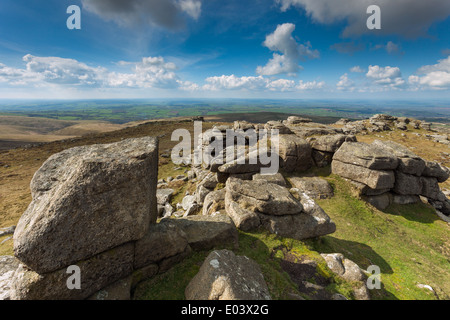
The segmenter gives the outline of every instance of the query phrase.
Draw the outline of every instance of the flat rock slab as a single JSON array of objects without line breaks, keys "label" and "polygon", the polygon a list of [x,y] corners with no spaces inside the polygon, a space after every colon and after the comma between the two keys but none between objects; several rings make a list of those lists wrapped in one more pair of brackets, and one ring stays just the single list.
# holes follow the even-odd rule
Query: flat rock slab
[{"label": "flat rock slab", "polygon": [[250,181],[231,178],[227,181],[226,189],[233,201],[238,203],[242,208],[253,211],[259,211],[259,212],[271,215],[287,215],[300,213],[303,209],[301,203],[291,195],[287,188],[262,180],[256,180]]},{"label": "flat rock slab", "polygon": [[398,164],[398,158],[386,149],[373,144],[369,144],[361,142],[345,142],[337,151],[333,156],[333,160],[337,160],[341,162],[359,166],[369,169],[376,170],[393,170],[397,168]]},{"label": "flat rock slab", "polygon": [[394,171],[388,170],[374,170],[370,169],[360,166],[342,162],[334,159],[332,163],[332,172],[342,177],[358,182],[362,183],[366,185],[372,189],[390,189],[394,187],[395,179]]},{"label": "flat rock slab", "polygon": [[297,188],[309,196],[314,199],[327,199],[333,197],[334,193],[332,188],[330,184],[324,179],[317,177],[291,177],[290,181],[293,187]]},{"label": "flat rock slab", "polygon": [[388,152],[394,154],[398,158],[399,164],[397,170],[403,173],[408,174],[420,176],[423,172],[425,168],[425,161],[420,157],[415,154],[404,146],[398,143],[392,141],[388,141],[374,140],[373,145],[383,148]]},{"label": "flat rock slab", "polygon": [[193,250],[208,250],[219,246],[224,247],[228,246],[236,248],[238,247],[238,232],[232,220],[226,214],[219,214],[214,216],[194,216],[178,219],[166,219],[165,223],[173,224],[183,231],[186,235],[187,241]]},{"label": "flat rock slab", "polygon": [[260,269],[259,265],[254,261],[244,256],[236,256],[232,251],[226,250],[212,251],[205,260],[196,276],[194,277],[186,288],[185,295],[187,300],[272,300],[268,288]]},{"label": "flat rock slab", "polygon": [[156,191],[158,164],[158,142],[156,138],[147,138],[129,139],[112,144],[77,147],[63,151],[50,157],[35,174],[31,182],[32,202],[19,221],[14,236],[14,251],[17,258],[38,273],[48,273],[95,255],[124,243],[142,238],[147,231],[150,223],[155,222],[157,217]]},{"label": "flat rock slab", "polygon": [[333,153],[337,151],[341,146],[345,142],[356,142],[356,137],[352,135],[336,134],[338,135],[326,135],[315,138],[310,138],[309,142],[310,142],[311,146],[313,149],[325,152],[329,152]]},{"label": "flat rock slab", "polygon": [[264,180],[270,183],[273,183],[279,185],[283,187],[287,187],[286,181],[281,173],[271,174],[266,175],[260,174],[259,173],[254,175],[253,175],[252,179],[255,180]]},{"label": "flat rock slab", "polygon": [[80,270],[81,289],[74,289],[70,290],[67,285],[67,281],[73,272],[67,274],[67,268],[41,275],[29,269],[21,263],[15,273],[11,285],[11,300],[81,300],[89,297],[96,292],[119,280],[124,278],[131,274],[133,270],[134,248],[134,243],[128,243],[85,260],[76,263]]}]

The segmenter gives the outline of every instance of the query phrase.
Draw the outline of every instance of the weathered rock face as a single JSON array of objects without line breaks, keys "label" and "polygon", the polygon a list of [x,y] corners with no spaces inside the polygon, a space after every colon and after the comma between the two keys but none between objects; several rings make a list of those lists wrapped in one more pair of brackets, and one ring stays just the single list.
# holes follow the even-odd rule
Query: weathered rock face
[{"label": "weathered rock face", "polygon": [[138,269],[151,264],[156,263],[168,258],[181,254],[186,251],[188,244],[187,236],[182,230],[175,225],[168,223],[170,219],[163,219],[160,223],[151,225],[146,235],[135,243],[134,269]]},{"label": "weathered rock face", "polygon": [[172,224],[176,226],[185,233],[187,241],[193,250],[209,250],[217,246],[227,246],[237,248],[238,246],[238,232],[232,220],[226,214],[221,214],[213,216],[195,216],[179,219],[166,219],[166,224]]},{"label": "weathered rock face", "polygon": [[157,203],[158,205],[162,205],[163,206],[168,202],[169,202],[174,192],[174,190],[172,189],[158,189],[156,193]]},{"label": "weathered rock face", "polygon": [[286,181],[281,173],[278,173],[270,175],[263,175],[258,173],[258,174],[253,175],[252,178],[254,180],[264,180],[270,183],[273,183],[279,185],[283,187],[287,187]]},{"label": "weathered rock face", "polygon": [[330,198],[334,196],[333,190],[330,185],[326,180],[316,177],[305,177],[301,178],[297,177],[292,177],[290,181],[293,187],[297,188],[301,191],[305,193],[310,197],[314,199],[325,199]]},{"label": "weathered rock face", "polygon": [[383,170],[373,170],[360,166],[342,162],[334,159],[332,163],[332,172],[345,178],[362,183],[366,185],[372,189],[390,189],[394,187],[395,180],[395,176],[393,171]]},{"label": "weathered rock face", "polygon": [[330,152],[334,153],[339,149],[344,142],[356,142],[356,136],[351,135],[336,134],[338,135],[327,135],[321,136],[317,138],[310,138],[310,143],[312,148],[316,150],[326,152]]},{"label": "weathered rock face", "polygon": [[441,183],[444,182],[449,178],[450,174],[450,170],[436,162],[426,161],[424,170],[422,173],[423,176],[432,177],[436,178],[440,184]]},{"label": "weathered rock face", "polygon": [[341,162],[358,166],[374,170],[393,170],[397,168],[398,164],[398,158],[393,154],[388,152],[384,149],[371,144],[360,142],[345,142],[334,155],[333,159]]},{"label": "weathered rock face", "polygon": [[403,173],[413,175],[420,176],[424,170],[425,166],[425,162],[424,160],[402,145],[392,141],[385,141],[375,140],[372,144],[384,149],[389,153],[393,154],[397,157],[399,161],[399,165],[397,170]]},{"label": "weathered rock face", "polygon": [[293,193],[297,193],[304,209],[303,213],[295,215],[291,215],[275,216],[266,214],[258,213],[261,225],[270,232],[280,236],[300,240],[317,237],[330,234],[336,231],[336,225],[317,203],[307,195],[296,188],[292,189]]},{"label": "weathered rock face", "polygon": [[82,259],[88,258],[126,242],[140,239],[144,236],[152,222],[156,221],[157,209],[156,193],[158,156],[158,141],[154,138],[147,137],[138,139],[130,139],[107,145],[97,145],[73,148],[51,156],[35,174],[31,183],[31,189],[33,200],[19,221],[14,236],[14,249],[16,257],[37,272],[42,274],[52,272]]},{"label": "weathered rock face", "polygon": [[281,160],[280,166],[287,172],[291,172],[296,170],[301,171],[307,170],[311,167],[312,163],[312,156],[311,158],[312,150],[310,144],[306,140],[295,135],[279,135],[279,153]]},{"label": "weathered rock face", "polygon": [[236,256],[232,251],[226,250],[214,251],[208,255],[198,273],[190,282],[185,291],[186,300],[271,300],[270,294],[258,264],[252,260],[244,256]]},{"label": "weathered rock face", "polygon": [[395,184],[393,190],[396,193],[402,195],[420,195],[422,192],[422,181],[420,177],[414,175],[402,173],[401,171],[395,171]]},{"label": "weathered rock face", "polygon": [[231,199],[242,207],[250,210],[273,215],[291,215],[301,213],[303,208],[300,202],[291,195],[287,189],[278,185],[266,182],[261,180],[247,181],[232,178],[227,181],[226,188],[228,193],[231,197]]},{"label": "weathered rock face", "polygon": [[10,300],[10,294],[11,282],[13,281],[13,277],[19,265],[19,261],[11,256],[0,256],[0,300]]},{"label": "weathered rock face", "polygon": [[134,243],[129,243],[102,253],[84,261],[77,262],[76,265],[80,268],[81,280],[81,289],[71,290],[67,287],[67,281],[70,275],[65,268],[45,274],[39,274],[29,269],[22,263],[16,271],[11,284],[11,300],[78,300],[85,299],[101,289],[131,274],[133,269],[134,249]]}]

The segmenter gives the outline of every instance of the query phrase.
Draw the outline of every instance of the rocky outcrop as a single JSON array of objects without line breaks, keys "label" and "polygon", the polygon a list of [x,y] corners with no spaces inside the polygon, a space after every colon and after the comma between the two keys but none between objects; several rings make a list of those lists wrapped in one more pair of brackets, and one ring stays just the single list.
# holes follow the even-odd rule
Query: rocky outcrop
[{"label": "rocky outcrop", "polygon": [[292,186],[298,189],[302,192],[306,194],[310,197],[314,199],[327,199],[333,197],[334,193],[332,188],[329,183],[325,180],[321,178],[317,177],[293,177],[289,179],[292,185]]},{"label": "rocky outcrop", "polygon": [[38,273],[48,273],[68,266],[78,261],[92,257],[124,243],[142,238],[146,233],[150,224],[156,222],[156,193],[158,154],[158,142],[153,137],[127,140],[107,145],[97,145],[73,148],[51,156],[35,174],[31,183],[32,202],[20,219],[14,234],[14,251],[17,258]]},{"label": "rocky outcrop", "polygon": [[400,204],[417,203],[419,196],[424,196],[436,208],[446,208],[449,201],[439,188],[439,183],[449,178],[449,170],[434,162],[425,161],[405,147],[395,142],[375,140],[372,144],[357,142],[345,142],[333,156],[332,167],[332,172],[350,180],[355,188],[357,194],[379,209],[384,210],[392,203]]},{"label": "rocky outcrop", "polygon": [[305,171],[309,169],[312,165],[312,160],[311,156],[312,150],[310,144],[304,139],[295,135],[279,135],[279,154],[281,161],[280,165],[286,172],[301,171]]},{"label": "rocky outcrop", "polygon": [[11,284],[13,280],[14,275],[19,265],[19,261],[15,258],[11,256],[0,256],[0,300],[10,300],[10,294]]},{"label": "rocky outcrop", "polygon": [[185,295],[187,300],[271,300],[268,288],[258,264],[252,260],[244,256],[236,256],[232,251],[226,250],[212,251],[205,260],[196,276],[194,277],[186,288]]},{"label": "rocky outcrop", "polygon": [[275,184],[260,180],[248,181],[244,181],[237,179],[229,179],[226,186],[225,205],[226,211],[239,229],[246,231],[252,230],[261,226],[271,232],[286,237],[297,239],[302,239],[321,236],[335,231],[335,225],[322,209],[309,197],[305,194],[300,192],[295,193],[297,197],[294,196],[288,189]]}]

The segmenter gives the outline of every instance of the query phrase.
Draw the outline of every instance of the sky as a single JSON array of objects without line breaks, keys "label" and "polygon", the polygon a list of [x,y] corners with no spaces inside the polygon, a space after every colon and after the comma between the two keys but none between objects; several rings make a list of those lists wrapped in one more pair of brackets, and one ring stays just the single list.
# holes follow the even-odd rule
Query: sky
[{"label": "sky", "polygon": [[[248,98],[299,99],[318,98],[341,99],[450,99],[450,0],[175,0],[0,0],[0,99],[91,99],[140,98]],[[74,12],[67,10],[72,4],[80,8],[80,19],[72,20]],[[372,20],[374,12],[367,9],[374,4],[380,9],[380,20]],[[368,29],[368,22],[380,22],[380,29]],[[79,22],[81,29],[68,29],[68,23]]]}]

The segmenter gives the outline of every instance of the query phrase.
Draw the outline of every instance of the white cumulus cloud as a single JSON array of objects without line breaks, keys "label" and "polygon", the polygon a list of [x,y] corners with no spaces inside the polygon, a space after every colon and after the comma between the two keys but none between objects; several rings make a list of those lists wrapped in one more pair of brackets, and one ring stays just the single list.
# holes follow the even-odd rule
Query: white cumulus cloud
[{"label": "white cumulus cloud", "polygon": [[437,64],[423,66],[417,70],[416,75],[411,75],[408,80],[410,84],[422,89],[445,89],[450,88],[450,55],[445,59],[439,60]]},{"label": "white cumulus cloud", "polygon": [[295,25],[291,23],[286,23],[278,26],[272,34],[267,35],[263,45],[272,51],[274,51],[273,58],[269,60],[265,66],[258,66],[256,72],[260,75],[264,75],[269,76],[287,73],[288,74],[294,74],[303,69],[299,64],[300,61],[308,58],[313,59],[319,57],[319,51],[311,49],[311,45],[308,41],[306,44],[298,44],[296,40],[293,38],[292,34],[295,29]]}]

